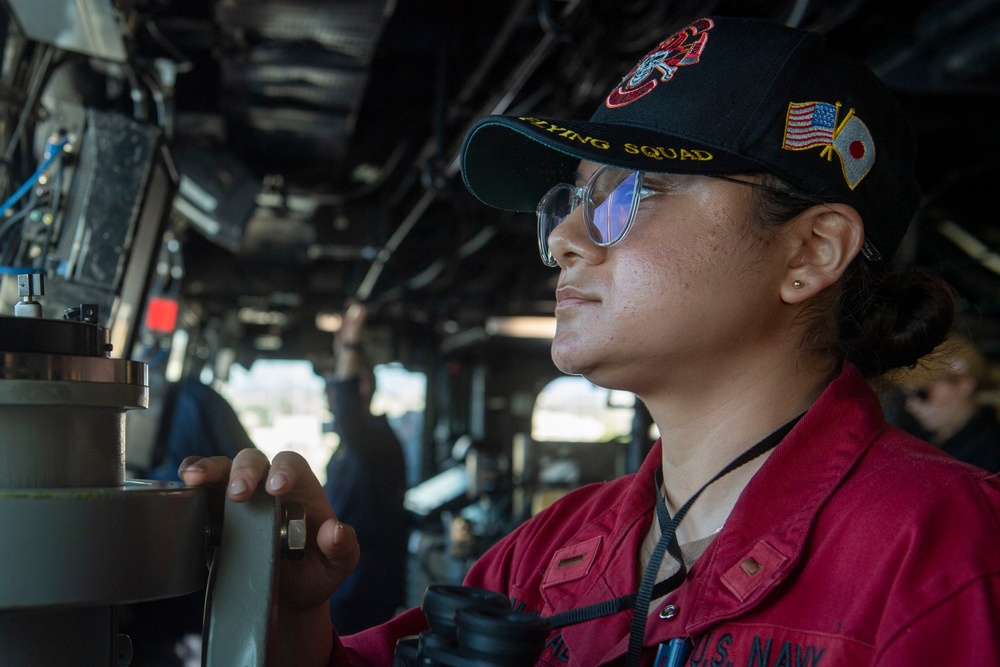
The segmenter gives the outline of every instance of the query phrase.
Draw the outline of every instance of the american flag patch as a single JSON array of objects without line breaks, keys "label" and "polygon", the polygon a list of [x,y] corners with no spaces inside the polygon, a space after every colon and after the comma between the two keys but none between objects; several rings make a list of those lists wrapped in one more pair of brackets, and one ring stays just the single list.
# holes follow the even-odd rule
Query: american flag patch
[{"label": "american flag patch", "polygon": [[795,103],[789,103],[782,149],[801,150],[819,146],[825,146],[832,144],[838,110],[836,106],[828,103],[817,102]]}]

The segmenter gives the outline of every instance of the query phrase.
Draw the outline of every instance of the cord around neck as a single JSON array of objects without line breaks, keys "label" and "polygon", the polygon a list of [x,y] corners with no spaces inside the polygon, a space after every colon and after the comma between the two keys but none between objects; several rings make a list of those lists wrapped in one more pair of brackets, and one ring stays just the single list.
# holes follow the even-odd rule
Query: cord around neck
[{"label": "cord around neck", "polygon": [[[670,541],[676,542],[675,529],[690,506],[702,491],[715,481],[773,448],[781,441],[800,419],[801,414],[739,456],[708,482],[684,504],[675,516],[671,518],[659,489],[662,479],[662,467],[658,467],[654,474],[657,502],[657,520],[661,522],[661,537],[646,567],[640,589],[636,592],[584,607],[570,610],[553,615],[547,618],[552,628],[560,628],[604,617],[635,608],[630,636],[629,657],[635,650],[636,656],[626,665],[637,665],[650,599],[663,597],[678,587],[686,576],[681,555],[681,568],[671,577],[653,585],[660,563]],[[635,633],[638,632],[638,649],[632,649]],[[643,590],[647,577],[650,581],[648,591]],[[644,604],[640,600],[640,594],[646,598]]]},{"label": "cord around neck", "polygon": [[[656,492],[656,513],[662,536],[653,551],[648,562],[634,602],[635,609],[632,620],[628,651],[626,655],[626,667],[638,667],[649,606],[654,592],[660,597],[676,589],[686,577],[687,572],[676,536],[676,529],[692,505],[705,489],[718,480],[774,448],[790,431],[800,419],[799,415],[763,439],[732,461],[691,496],[672,518],[669,513],[660,489],[663,477],[662,463],[653,474]],[[679,568],[670,578],[658,583],[654,582],[664,553],[669,553],[678,563]]]}]

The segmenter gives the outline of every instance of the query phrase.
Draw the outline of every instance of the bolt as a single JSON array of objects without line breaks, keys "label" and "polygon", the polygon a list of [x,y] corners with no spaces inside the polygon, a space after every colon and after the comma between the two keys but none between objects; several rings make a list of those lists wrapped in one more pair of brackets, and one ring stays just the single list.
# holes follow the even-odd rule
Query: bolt
[{"label": "bolt", "polygon": [[282,523],[280,531],[282,555],[291,560],[299,560],[304,558],[306,543],[306,518],[303,506],[295,503],[282,503]]}]

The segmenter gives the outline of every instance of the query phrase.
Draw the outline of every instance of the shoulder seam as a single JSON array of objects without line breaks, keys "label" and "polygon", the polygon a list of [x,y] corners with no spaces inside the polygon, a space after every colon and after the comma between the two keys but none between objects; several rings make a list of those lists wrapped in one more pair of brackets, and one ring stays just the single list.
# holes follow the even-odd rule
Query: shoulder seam
[{"label": "shoulder seam", "polygon": [[1000,570],[979,574],[953,590],[947,595],[934,599],[923,609],[911,617],[908,622],[901,625],[881,647],[875,654],[873,664],[877,666],[881,660],[901,636],[907,633],[912,626],[939,607],[946,604],[973,586],[980,582],[993,578],[1000,579]]}]

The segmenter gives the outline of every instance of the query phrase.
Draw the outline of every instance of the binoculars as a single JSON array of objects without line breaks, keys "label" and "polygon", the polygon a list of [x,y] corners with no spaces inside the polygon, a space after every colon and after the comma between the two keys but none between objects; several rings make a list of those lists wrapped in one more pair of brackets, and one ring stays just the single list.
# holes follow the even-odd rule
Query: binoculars
[{"label": "binoculars", "polygon": [[398,640],[392,667],[499,667],[532,665],[537,662],[551,628],[547,620],[537,615],[512,610],[509,599],[504,595],[491,591],[471,587],[437,585],[427,588],[421,607],[427,619],[429,628],[416,637]]}]

